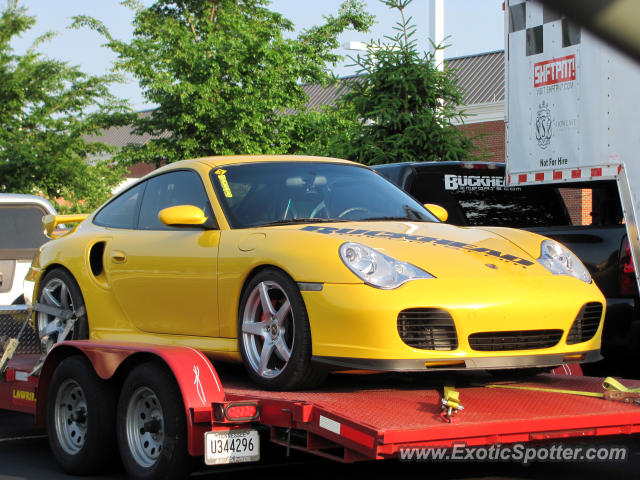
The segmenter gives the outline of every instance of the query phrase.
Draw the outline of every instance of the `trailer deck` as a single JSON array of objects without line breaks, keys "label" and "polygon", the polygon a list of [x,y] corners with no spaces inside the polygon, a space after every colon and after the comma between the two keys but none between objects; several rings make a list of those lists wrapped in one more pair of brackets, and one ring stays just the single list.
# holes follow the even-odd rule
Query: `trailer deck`
[{"label": "trailer deck", "polygon": [[[307,438],[297,437],[299,444],[290,443],[292,447],[346,461],[395,457],[401,447],[466,445],[471,446],[505,443],[527,442],[576,437],[630,434],[640,432],[640,406],[594,398],[549,392],[488,388],[482,384],[495,383],[496,379],[486,375],[462,375],[432,378],[427,375],[405,377],[395,374],[403,380],[401,385],[393,375],[353,377],[334,382],[321,390],[306,392],[267,392],[255,389],[249,383],[223,379],[227,398],[231,400],[259,399],[261,408],[261,422],[268,425],[288,427],[308,432]],[[517,386],[595,392],[602,393],[602,379],[596,378],[559,375],[540,375],[530,382],[517,382]],[[464,409],[457,416],[457,424],[445,423],[440,416],[443,380],[450,385],[455,381]],[[276,428],[271,440],[284,445],[288,443],[282,431]],[[319,436],[331,444],[325,447],[316,445]],[[624,381],[630,387],[640,386],[638,381]],[[344,445],[344,454],[335,455],[335,449]],[[324,449],[332,450],[332,454],[324,453]]]}]

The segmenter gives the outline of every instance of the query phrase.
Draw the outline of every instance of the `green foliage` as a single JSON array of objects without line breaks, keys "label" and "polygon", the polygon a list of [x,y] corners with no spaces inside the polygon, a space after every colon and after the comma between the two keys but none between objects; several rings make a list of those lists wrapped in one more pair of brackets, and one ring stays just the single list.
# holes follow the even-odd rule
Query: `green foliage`
[{"label": "green foliage", "polygon": [[[88,26],[101,34],[118,57],[117,68],[130,73],[139,81],[144,97],[159,107],[147,118],[139,118],[135,124],[135,132],[152,134],[154,138],[144,146],[128,145],[116,157],[125,162],[168,163],[183,159],[211,155],[281,153],[297,152],[311,132],[311,126],[321,121],[317,112],[301,112],[307,98],[299,83],[327,84],[333,80],[328,68],[341,58],[330,51],[338,47],[337,36],[347,29],[366,30],[374,21],[356,0],[346,0],[336,16],[324,17],[324,24],[304,31],[295,39],[284,38],[283,32],[292,31],[293,24],[281,15],[268,9],[266,0],[159,0],[147,9],[131,1],[126,3],[135,10],[133,39],[128,42],[114,39],[97,19],[83,16],[75,18],[75,26]],[[334,125],[328,119],[325,126]]]},{"label": "green foliage", "polygon": [[402,20],[396,24],[396,35],[384,37],[391,43],[374,42],[370,45],[367,54],[354,59],[360,71],[361,76],[348,83],[349,92],[340,99],[338,108],[355,112],[358,121],[348,135],[342,135],[348,141],[339,141],[331,147],[346,153],[346,157],[365,164],[377,164],[407,161],[460,160],[467,159],[475,148],[471,139],[451,122],[461,122],[465,114],[456,108],[462,103],[462,95],[458,88],[452,70],[439,70],[434,62],[434,54],[427,52],[419,54],[416,48],[416,30],[410,18],[405,18],[404,10],[413,0],[380,0],[385,4],[400,13]]},{"label": "green foliage", "polygon": [[112,97],[108,90],[109,85],[119,79],[115,75],[92,76],[82,73],[78,68],[57,60],[46,58],[36,51],[38,45],[53,35],[48,33],[36,40],[26,53],[18,55],[11,48],[12,39],[29,30],[36,20],[14,1],[10,1],[0,16],[0,192],[41,194],[52,200],[63,198],[67,201],[61,207],[61,211],[78,211],[91,209],[103,202],[122,178],[122,170],[99,160],[112,149],[101,143],[87,143],[85,137],[110,126],[125,124],[131,120],[126,105]]}]

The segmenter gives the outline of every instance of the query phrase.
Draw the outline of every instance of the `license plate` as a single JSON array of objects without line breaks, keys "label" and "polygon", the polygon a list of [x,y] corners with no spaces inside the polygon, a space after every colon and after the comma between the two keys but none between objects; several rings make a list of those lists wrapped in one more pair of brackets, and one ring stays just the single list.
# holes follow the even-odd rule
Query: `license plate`
[{"label": "license plate", "polygon": [[260,460],[260,451],[259,436],[257,431],[252,429],[243,429],[241,430],[235,430],[213,431],[205,433],[205,464],[210,465],[249,462]]}]

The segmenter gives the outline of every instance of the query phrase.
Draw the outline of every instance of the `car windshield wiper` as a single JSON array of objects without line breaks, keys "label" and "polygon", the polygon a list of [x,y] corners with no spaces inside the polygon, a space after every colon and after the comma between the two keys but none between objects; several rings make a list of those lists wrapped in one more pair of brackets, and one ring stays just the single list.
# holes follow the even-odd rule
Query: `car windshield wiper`
[{"label": "car windshield wiper", "polygon": [[292,219],[283,219],[265,223],[250,226],[253,227],[258,227],[280,225],[292,224],[309,223],[332,223],[352,221],[353,220],[339,219],[315,218],[296,218]]}]

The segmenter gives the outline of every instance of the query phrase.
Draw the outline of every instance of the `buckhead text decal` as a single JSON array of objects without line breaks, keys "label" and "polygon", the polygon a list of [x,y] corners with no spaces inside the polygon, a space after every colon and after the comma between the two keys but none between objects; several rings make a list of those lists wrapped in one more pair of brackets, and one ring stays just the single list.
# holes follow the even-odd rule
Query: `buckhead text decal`
[{"label": "buckhead text decal", "polygon": [[318,233],[331,235],[333,234],[362,236],[379,238],[398,239],[406,241],[421,243],[428,243],[441,246],[458,249],[481,254],[497,259],[515,264],[524,267],[532,266],[534,262],[509,254],[504,254],[499,251],[457,241],[440,238],[419,235],[415,235],[377,230],[355,229],[309,225],[301,228],[304,231],[312,231]]}]

